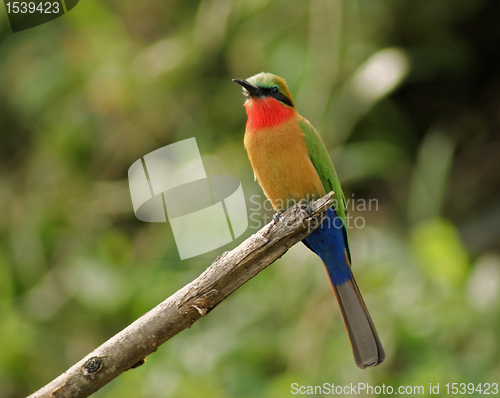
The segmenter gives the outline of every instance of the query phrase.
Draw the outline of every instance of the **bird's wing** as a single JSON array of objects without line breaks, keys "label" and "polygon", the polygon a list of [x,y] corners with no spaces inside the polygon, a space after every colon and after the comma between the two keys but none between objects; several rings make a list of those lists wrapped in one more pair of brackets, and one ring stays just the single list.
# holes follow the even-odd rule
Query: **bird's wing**
[{"label": "bird's wing", "polygon": [[334,166],[321,137],[312,125],[305,119],[304,119],[299,122],[300,127],[303,132],[310,158],[322,182],[324,187],[327,192],[334,191],[334,197],[336,200],[334,203],[336,212],[343,220],[345,223],[345,199]]},{"label": "bird's wing", "polygon": [[344,195],[342,191],[340,183],[332,161],[319,134],[316,130],[305,118],[299,121],[299,125],[303,133],[310,158],[321,180],[324,187],[327,192],[334,191],[334,208],[337,215],[344,221],[344,232],[347,249],[348,249],[348,242],[346,226],[346,203]]}]

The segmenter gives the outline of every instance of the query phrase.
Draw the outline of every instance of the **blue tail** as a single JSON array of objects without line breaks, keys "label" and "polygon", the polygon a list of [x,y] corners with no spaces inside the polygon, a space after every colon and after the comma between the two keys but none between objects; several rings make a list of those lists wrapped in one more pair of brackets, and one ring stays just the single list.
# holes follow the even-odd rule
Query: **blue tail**
[{"label": "blue tail", "polygon": [[333,286],[340,286],[353,277],[350,265],[350,256],[348,246],[347,237],[343,220],[337,216],[332,206],[327,212],[327,217],[323,220],[322,225],[315,230],[307,237],[303,241],[306,246],[320,257],[325,265],[330,279]]},{"label": "blue tail", "polygon": [[323,261],[327,270],[342,316],[351,344],[357,366],[363,369],[367,367],[379,365],[385,358],[385,354],[372,320],[369,314],[351,270],[350,263],[350,254],[348,246],[346,228],[341,219],[337,216],[333,207],[327,211],[327,216],[319,227],[303,240],[306,246],[318,255]]}]

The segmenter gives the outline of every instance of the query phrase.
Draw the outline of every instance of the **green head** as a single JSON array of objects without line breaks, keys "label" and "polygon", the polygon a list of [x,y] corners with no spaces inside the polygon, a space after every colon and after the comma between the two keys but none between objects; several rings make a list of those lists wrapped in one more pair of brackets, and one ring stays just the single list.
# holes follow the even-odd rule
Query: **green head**
[{"label": "green head", "polygon": [[294,106],[293,101],[285,80],[278,76],[266,72],[262,72],[245,80],[239,79],[233,79],[233,81],[243,86],[243,92],[245,96],[250,99],[255,98],[262,98],[268,96],[276,99],[285,105],[293,108]]}]

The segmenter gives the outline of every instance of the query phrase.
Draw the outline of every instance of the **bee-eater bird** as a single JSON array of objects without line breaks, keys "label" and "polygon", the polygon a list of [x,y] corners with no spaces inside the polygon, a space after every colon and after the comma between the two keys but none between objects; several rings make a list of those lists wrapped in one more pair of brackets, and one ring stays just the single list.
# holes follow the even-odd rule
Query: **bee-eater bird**
[{"label": "bee-eater bird", "polygon": [[291,95],[284,79],[270,73],[262,72],[245,80],[232,79],[243,87],[247,117],[244,142],[256,179],[276,211],[281,212],[294,203],[304,199],[311,200],[324,196],[327,192],[334,191],[334,202],[321,225],[302,242],[321,258],[325,266],[338,303],[351,344],[356,364],[361,368],[379,365],[386,357],[381,343],[351,270],[351,260],[346,225],[345,199],[335,169],[319,134],[309,122],[297,112]]}]

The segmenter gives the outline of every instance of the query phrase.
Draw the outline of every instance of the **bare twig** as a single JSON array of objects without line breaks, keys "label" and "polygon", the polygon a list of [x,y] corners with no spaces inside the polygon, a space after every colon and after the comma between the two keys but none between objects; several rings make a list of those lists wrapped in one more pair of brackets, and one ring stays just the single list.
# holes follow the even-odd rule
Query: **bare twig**
[{"label": "bare twig", "polygon": [[188,284],[103,344],[54,380],[30,396],[30,398],[49,397],[86,397],[101,388],[123,372],[142,363],[144,358],[155,351],[162,344],[204,316],[239,287],[256,275],[281,256],[293,245],[300,241],[316,228],[325,215],[325,211],[332,205],[333,192],[310,204],[299,203],[289,209],[233,250],[222,254],[195,280]]}]

